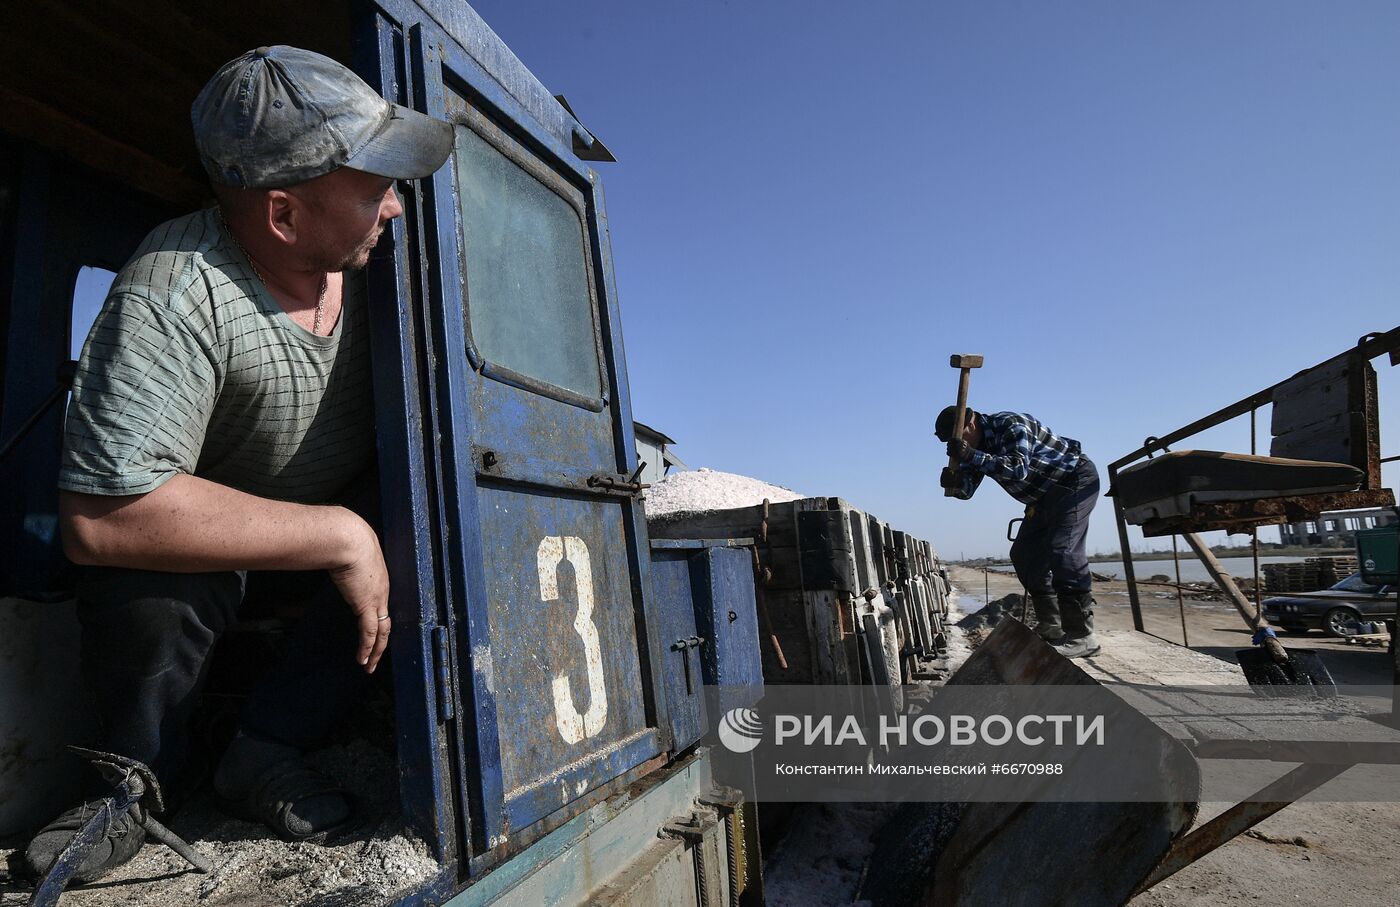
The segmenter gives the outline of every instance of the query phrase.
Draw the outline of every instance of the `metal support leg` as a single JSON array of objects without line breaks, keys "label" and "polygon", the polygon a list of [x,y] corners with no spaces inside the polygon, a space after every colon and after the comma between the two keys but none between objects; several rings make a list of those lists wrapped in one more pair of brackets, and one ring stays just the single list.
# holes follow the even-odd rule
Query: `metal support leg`
[{"label": "metal support leg", "polygon": [[[1145,631],[1130,547],[1126,521],[1120,499],[1114,495],[1114,509],[1120,543],[1120,548],[1124,569],[1125,580],[1127,584],[1132,615],[1135,630],[1141,633]],[[1108,470],[1109,485],[1111,490],[1116,488],[1117,470],[1110,466]]]},{"label": "metal support leg", "polygon": [[[1247,801],[1236,804],[1209,822],[1179,839],[1136,893],[1147,890],[1286,807],[1302,796],[1316,789],[1349,769],[1352,764],[1302,764],[1262,789]],[[1285,791],[1293,800],[1274,799]]]}]

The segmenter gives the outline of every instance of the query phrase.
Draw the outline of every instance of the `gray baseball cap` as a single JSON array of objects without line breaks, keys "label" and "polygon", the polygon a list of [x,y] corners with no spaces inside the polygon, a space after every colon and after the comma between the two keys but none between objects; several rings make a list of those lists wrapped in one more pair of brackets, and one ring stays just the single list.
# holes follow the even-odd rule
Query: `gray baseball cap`
[{"label": "gray baseball cap", "polygon": [[243,188],[270,188],[294,185],[346,166],[393,179],[418,179],[436,172],[451,154],[454,130],[450,124],[385,100],[350,69],[322,54],[280,44],[251,50],[221,67],[200,92],[191,111],[197,146],[204,166],[215,182]]}]

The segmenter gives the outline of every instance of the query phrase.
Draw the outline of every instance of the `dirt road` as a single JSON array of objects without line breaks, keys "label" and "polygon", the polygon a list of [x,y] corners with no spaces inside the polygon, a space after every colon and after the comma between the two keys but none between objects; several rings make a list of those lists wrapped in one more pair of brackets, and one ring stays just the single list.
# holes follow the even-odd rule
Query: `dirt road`
[{"label": "dirt road", "polygon": [[[1132,901],[1132,907],[1224,907],[1243,903],[1326,905],[1330,907],[1388,907],[1400,902],[1400,866],[1394,857],[1400,850],[1400,802],[1303,802],[1288,807],[1257,826],[1253,834],[1239,837]],[[1180,611],[1174,591],[1164,588],[1143,598],[1144,630],[1167,641],[1183,642],[1182,610],[1185,615],[1185,634],[1191,648],[1234,665],[1233,650],[1249,646],[1250,633],[1229,603],[1187,600]],[[1354,647],[1314,632],[1305,637],[1286,638],[1289,647],[1306,646],[1320,651],[1339,684],[1390,684],[1390,662],[1384,649]],[[1013,576],[952,567],[951,578],[964,594],[963,609],[972,609],[989,591],[991,599],[1022,590]],[[1105,630],[1131,630],[1133,626],[1126,587],[1122,582],[1096,583],[1096,625]],[[1198,823],[1211,819],[1229,804],[1202,802]]]}]

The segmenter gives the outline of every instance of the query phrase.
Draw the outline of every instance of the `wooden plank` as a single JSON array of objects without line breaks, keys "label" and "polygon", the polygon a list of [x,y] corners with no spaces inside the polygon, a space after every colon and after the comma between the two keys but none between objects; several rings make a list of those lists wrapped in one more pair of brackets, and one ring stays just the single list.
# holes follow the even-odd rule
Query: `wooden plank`
[{"label": "wooden plank", "polygon": [[[816,682],[814,666],[814,650],[808,625],[805,603],[800,592],[774,591],[758,589],[759,609],[766,607],[772,633],[777,637],[788,667],[782,668],[771,645],[760,645],[763,675],[767,683],[799,683],[808,684]],[[767,629],[760,624],[761,631],[766,633]]]},{"label": "wooden plank", "polygon": [[1286,382],[1274,392],[1271,419],[1271,433],[1276,436],[1284,434],[1296,428],[1347,412],[1360,410],[1360,386],[1357,380],[1357,363],[1345,359],[1321,366]]},{"label": "wooden plank", "polygon": [[1366,427],[1364,415],[1360,411],[1337,414],[1277,436],[1273,439],[1270,450],[1271,456],[1351,464],[1364,470],[1366,457]]},{"label": "wooden plank", "polygon": [[1282,408],[1275,407],[1271,423],[1273,436],[1279,437],[1317,425],[1340,420],[1346,420],[1352,415],[1363,414],[1363,402],[1359,398],[1355,400],[1331,400],[1321,401],[1316,405],[1301,405]]},{"label": "wooden plank", "polygon": [[[765,547],[759,532],[763,519],[762,504],[751,507],[670,514],[649,518],[648,527],[650,535],[657,538],[701,539],[706,538],[753,538],[760,549]],[[795,502],[770,503],[768,522],[769,526],[767,546],[792,548],[796,546]]]},{"label": "wooden plank", "polygon": [[813,653],[813,683],[827,685],[845,684],[846,666],[840,647],[841,634],[838,609],[841,597],[832,591],[804,592],[802,598],[812,639]]}]

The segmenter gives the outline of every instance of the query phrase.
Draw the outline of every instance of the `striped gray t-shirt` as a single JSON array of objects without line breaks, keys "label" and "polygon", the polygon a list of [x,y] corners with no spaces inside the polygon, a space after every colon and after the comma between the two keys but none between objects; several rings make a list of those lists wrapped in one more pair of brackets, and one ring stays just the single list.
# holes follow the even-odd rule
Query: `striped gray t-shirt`
[{"label": "striped gray t-shirt", "polygon": [[316,336],[295,324],[270,295],[223,228],[217,209],[208,209],[165,223],[150,234],[118,275],[84,346],[68,411],[59,488],[104,496],[148,493],[177,473],[191,474],[262,497],[303,502],[331,501],[371,462],[374,450],[372,395],[364,290],[347,276],[342,313],[330,337]]}]

